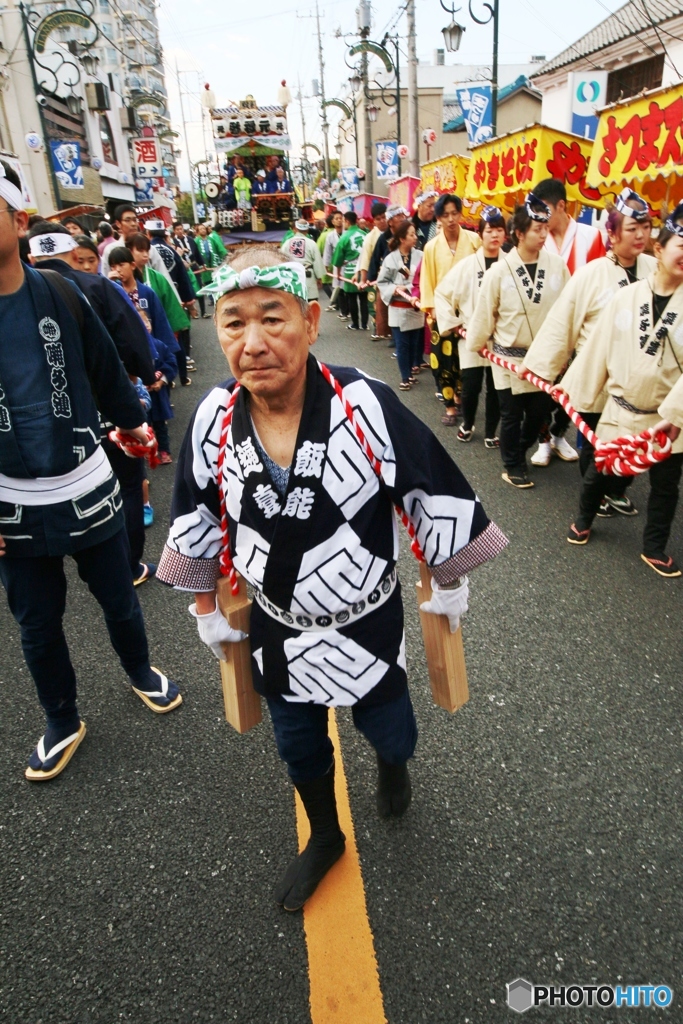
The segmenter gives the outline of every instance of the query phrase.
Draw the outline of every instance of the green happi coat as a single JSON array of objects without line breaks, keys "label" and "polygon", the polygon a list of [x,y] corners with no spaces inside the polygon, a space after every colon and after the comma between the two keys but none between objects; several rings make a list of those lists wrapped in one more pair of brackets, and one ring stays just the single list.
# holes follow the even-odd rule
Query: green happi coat
[{"label": "green happi coat", "polygon": [[343,232],[335,248],[332,260],[332,266],[341,268],[341,273],[344,291],[348,293],[357,293],[359,289],[351,282],[356,270],[358,261],[361,251],[366,232],[355,225]]}]

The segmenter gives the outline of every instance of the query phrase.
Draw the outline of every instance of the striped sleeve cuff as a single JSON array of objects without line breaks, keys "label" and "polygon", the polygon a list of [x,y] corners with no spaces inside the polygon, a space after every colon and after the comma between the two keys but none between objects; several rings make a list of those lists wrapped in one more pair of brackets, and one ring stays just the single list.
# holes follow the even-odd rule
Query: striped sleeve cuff
[{"label": "striped sleeve cuff", "polygon": [[433,577],[440,586],[448,586],[460,577],[465,575],[478,566],[500,554],[509,543],[507,538],[494,522],[490,522],[485,530],[459,551],[451,558],[430,568]]},{"label": "striped sleeve cuff", "polygon": [[210,592],[215,589],[220,573],[219,558],[196,558],[181,554],[166,544],[158,565],[156,575],[161,582],[171,585],[176,589],[195,593]]}]

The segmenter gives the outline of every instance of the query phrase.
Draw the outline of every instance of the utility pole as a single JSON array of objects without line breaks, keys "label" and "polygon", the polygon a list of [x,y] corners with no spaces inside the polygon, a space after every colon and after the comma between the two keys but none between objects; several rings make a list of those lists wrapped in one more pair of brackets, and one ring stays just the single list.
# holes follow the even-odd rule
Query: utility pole
[{"label": "utility pole", "polygon": [[318,0],[316,0],[316,16],[320,82],[320,97],[322,117],[324,172],[325,179],[330,183],[330,172],[329,141],[328,137],[329,129],[329,124],[327,120],[325,101],[324,64],[320,24],[319,9]]},{"label": "utility pole", "polygon": [[194,222],[197,223],[199,219],[198,216],[194,185],[193,167],[191,161],[187,131],[187,126],[185,118],[183,99],[184,94],[182,81],[178,71],[177,58],[175,63],[176,79],[178,82],[181,113],[186,151],[187,160],[190,177],[190,188]]},{"label": "utility pole", "polygon": [[302,138],[303,136],[301,166],[304,182],[308,183],[307,160],[307,150],[306,127],[302,93],[301,89],[300,76],[298,76],[298,97],[302,127]]},{"label": "utility pole", "polygon": [[[372,194],[374,187],[373,164],[373,151],[371,133],[371,124],[368,112],[368,56],[366,51],[361,54],[361,71],[364,121],[365,178],[365,190]],[[369,0],[361,0],[357,11],[359,32],[361,39],[366,40],[369,36],[371,28],[371,9]]]},{"label": "utility pole", "polygon": [[407,27],[408,65],[408,146],[410,151],[409,162],[409,172],[411,176],[419,177],[419,132],[418,109],[417,59],[416,44],[415,0],[406,0]]}]

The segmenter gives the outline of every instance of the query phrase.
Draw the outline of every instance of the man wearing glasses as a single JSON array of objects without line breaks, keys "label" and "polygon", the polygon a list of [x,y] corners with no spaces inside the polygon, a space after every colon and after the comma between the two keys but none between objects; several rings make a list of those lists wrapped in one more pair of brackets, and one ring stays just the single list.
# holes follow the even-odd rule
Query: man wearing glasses
[{"label": "man wearing glasses", "polygon": [[[128,238],[140,232],[141,228],[137,215],[133,206],[127,205],[121,205],[115,209],[114,218],[114,226],[121,236],[121,244],[125,244]],[[153,245],[150,251],[149,265],[155,270],[164,275],[175,290],[175,286],[161,256]],[[108,277],[109,269],[108,248],[103,251],[101,272],[104,277]]]}]

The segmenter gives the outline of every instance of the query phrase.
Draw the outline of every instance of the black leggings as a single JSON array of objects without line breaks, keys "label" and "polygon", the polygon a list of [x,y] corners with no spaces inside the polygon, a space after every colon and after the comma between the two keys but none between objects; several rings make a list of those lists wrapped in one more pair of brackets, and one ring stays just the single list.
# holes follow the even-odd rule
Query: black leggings
[{"label": "black leggings", "polygon": [[[679,493],[679,484],[683,467],[683,454],[674,454],[664,461],[656,464],[648,471],[650,483],[646,522],[643,534],[643,553],[648,557],[659,557],[664,556],[670,533],[671,526],[676,510]],[[606,483],[611,478],[598,472],[593,461],[584,474],[580,502],[580,509],[576,524],[577,529],[584,530],[590,527],[606,492]]]},{"label": "black leggings", "polygon": [[[367,329],[368,321],[368,298],[366,290],[361,292],[353,292],[343,293],[346,297],[348,314],[351,317],[352,325],[356,327],[362,326]],[[359,314],[358,310],[359,304],[360,300],[360,326],[359,323]]]},{"label": "black leggings", "polygon": [[547,417],[550,400],[546,394],[538,391],[513,394],[511,388],[498,390],[501,416],[500,435],[500,450],[503,463],[507,469],[526,467],[526,452],[536,439],[540,429]]},{"label": "black leggings", "polygon": [[470,430],[474,427],[479,398],[483,383],[486,378],[485,419],[485,437],[492,438],[496,435],[496,431],[500,417],[500,409],[498,395],[493,383],[492,370],[490,366],[466,368],[460,370],[462,383],[461,399],[463,422],[463,429]]}]

